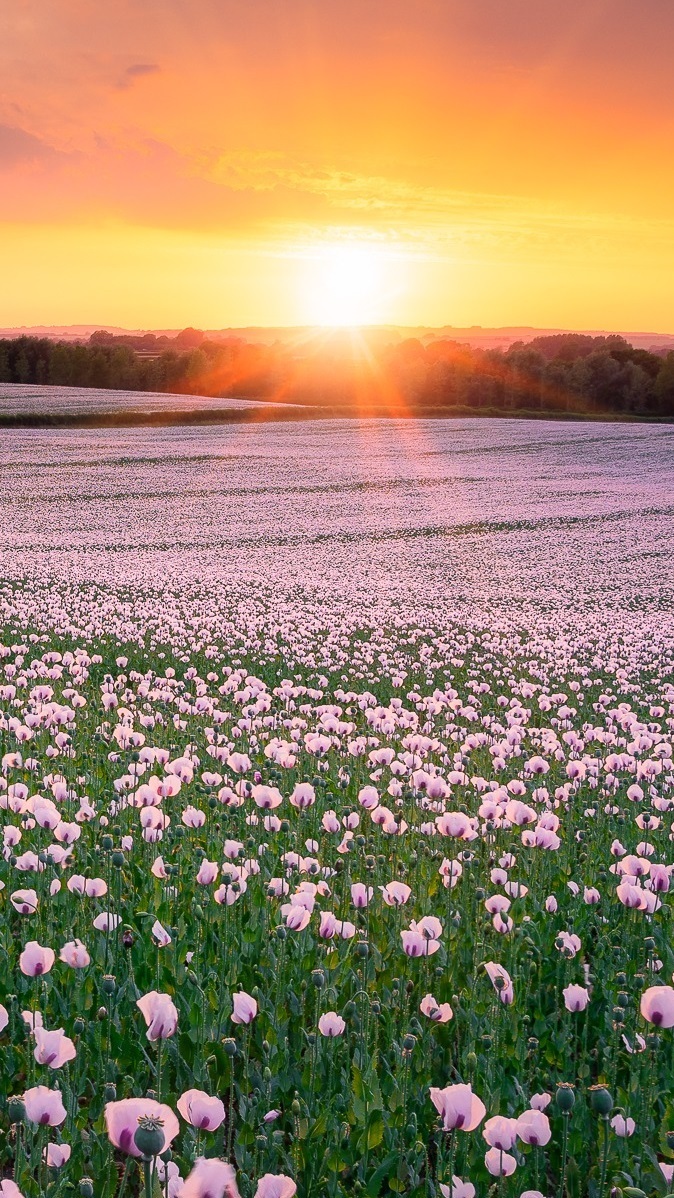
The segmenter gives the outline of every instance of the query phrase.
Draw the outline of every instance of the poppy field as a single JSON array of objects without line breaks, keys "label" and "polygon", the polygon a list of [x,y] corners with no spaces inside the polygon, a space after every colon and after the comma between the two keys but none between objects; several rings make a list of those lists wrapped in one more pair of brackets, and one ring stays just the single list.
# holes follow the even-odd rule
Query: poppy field
[{"label": "poppy field", "polygon": [[411,437],[379,421],[350,434],[336,421],[329,446],[322,426],[171,433],[12,433],[3,447],[3,576],[0,585],[0,733],[3,858],[0,864],[0,1195],[177,1198],[386,1198],[565,1198],[668,1195],[674,1188],[674,941],[672,934],[674,666],[667,532],[672,493],[666,429],[583,429],[504,422],[499,445],[485,454],[485,421],[419,426]]}]

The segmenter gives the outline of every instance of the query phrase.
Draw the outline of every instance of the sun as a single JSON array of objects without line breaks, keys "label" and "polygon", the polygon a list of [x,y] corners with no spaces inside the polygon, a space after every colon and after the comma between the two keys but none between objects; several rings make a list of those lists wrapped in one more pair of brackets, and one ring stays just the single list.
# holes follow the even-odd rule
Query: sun
[{"label": "sun", "polygon": [[325,326],[354,326],[381,323],[387,319],[391,297],[395,288],[395,280],[391,261],[379,247],[363,244],[345,243],[323,247],[310,257],[304,281],[303,308],[310,324]]}]

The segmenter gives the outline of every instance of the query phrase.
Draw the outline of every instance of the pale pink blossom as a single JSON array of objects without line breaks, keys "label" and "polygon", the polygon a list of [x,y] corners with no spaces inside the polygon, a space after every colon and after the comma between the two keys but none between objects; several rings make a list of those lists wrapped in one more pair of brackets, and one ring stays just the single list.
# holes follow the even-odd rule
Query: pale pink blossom
[{"label": "pale pink blossom", "polygon": [[285,1175],[265,1174],[259,1179],[255,1193],[254,1198],[293,1198],[297,1191],[297,1187],[294,1181]]},{"label": "pale pink blossom", "polygon": [[251,1024],[258,1012],[258,1005],[255,999],[244,991],[236,992],[232,997],[233,1005],[233,1012],[231,1016],[232,1022],[241,1025],[246,1025]]},{"label": "pale pink blossom", "polygon": [[136,1003],[146,1021],[147,1027],[147,1039],[151,1041],[169,1038],[174,1035],[177,1028],[178,1018],[178,1011],[169,995],[161,992],[151,991],[140,998]]},{"label": "pale pink blossom", "polygon": [[331,1011],[323,1014],[319,1019],[318,1024],[318,1028],[321,1035],[328,1038],[334,1038],[340,1036],[344,1033],[346,1025],[344,1019],[335,1012]]},{"label": "pale pink blossom", "polygon": [[532,1098],[532,1109],[523,1112],[516,1120],[517,1135],[525,1143],[536,1146],[545,1146],[551,1138],[551,1131],[549,1119],[541,1110],[534,1107]]},{"label": "pale pink blossom", "polygon": [[147,1117],[161,1120],[164,1137],[164,1148],[168,1148],[180,1129],[179,1121],[171,1108],[150,1098],[130,1098],[107,1103],[104,1109],[105,1121],[109,1138],[112,1144],[127,1154],[138,1158],[142,1155],[134,1143],[134,1136],[139,1124],[139,1118]]},{"label": "pale pink blossom", "polygon": [[223,1122],[225,1118],[225,1108],[221,1099],[210,1096],[198,1089],[190,1089],[182,1094],[177,1101],[177,1109],[186,1121],[199,1130],[215,1131]]},{"label": "pale pink blossom", "polygon": [[82,942],[78,940],[65,943],[59,955],[59,959],[72,968],[79,969],[86,968],[90,963],[90,956],[86,948]]},{"label": "pale pink blossom", "polygon": [[76,1057],[76,1049],[73,1041],[65,1035],[64,1028],[48,1031],[42,1027],[36,1027],[34,1031],[35,1046],[34,1053],[35,1059],[39,1064],[46,1065],[53,1069],[59,1068]]},{"label": "pale pink blossom", "polygon": [[674,1026],[674,988],[669,986],[654,986],[645,990],[641,996],[640,1007],[643,1018],[657,1027],[669,1028]]},{"label": "pale pink blossom", "polygon": [[496,1177],[503,1176],[505,1177],[510,1176],[515,1172],[517,1165],[516,1158],[506,1152],[502,1151],[495,1147],[491,1147],[485,1154],[485,1165],[488,1171],[491,1175]]},{"label": "pale pink blossom", "polygon": [[235,1170],[229,1163],[217,1158],[201,1158],[197,1159],[180,1192],[180,1198],[239,1198],[239,1193],[236,1182]]},{"label": "pale pink blossom", "polygon": [[444,1131],[450,1131],[456,1129],[471,1131],[475,1129],[485,1117],[486,1107],[477,1095],[473,1094],[471,1084],[457,1084],[441,1088],[431,1087],[429,1093],[434,1106],[442,1118]]},{"label": "pale pink blossom", "polygon": [[45,1086],[40,1085],[25,1091],[23,1097],[28,1121],[36,1125],[58,1126],[63,1123],[67,1115],[60,1090],[52,1090]]},{"label": "pale pink blossom", "polygon": [[24,975],[34,977],[42,975],[50,971],[55,961],[55,953],[50,947],[41,947],[37,941],[30,941],[25,946],[19,958],[19,966]]}]

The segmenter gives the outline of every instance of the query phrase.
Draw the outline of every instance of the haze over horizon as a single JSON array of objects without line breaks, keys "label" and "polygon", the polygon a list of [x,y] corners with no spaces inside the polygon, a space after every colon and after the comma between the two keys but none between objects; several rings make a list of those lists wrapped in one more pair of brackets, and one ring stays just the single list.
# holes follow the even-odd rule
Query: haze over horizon
[{"label": "haze over horizon", "polygon": [[357,323],[399,325],[671,330],[671,279],[674,273],[674,168],[667,147],[674,143],[671,66],[674,7],[668,0],[572,0],[566,5],[534,0],[368,0],[251,0],[246,6],[224,0],[121,0],[108,10],[76,0],[27,0],[0,15],[0,225],[5,286],[0,297],[0,327],[87,323],[103,310],[111,324],[129,328],[235,327]]}]

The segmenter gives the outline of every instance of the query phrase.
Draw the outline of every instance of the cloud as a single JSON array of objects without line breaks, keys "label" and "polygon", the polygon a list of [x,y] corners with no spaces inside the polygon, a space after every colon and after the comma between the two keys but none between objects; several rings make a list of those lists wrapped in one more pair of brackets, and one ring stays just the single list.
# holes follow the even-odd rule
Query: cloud
[{"label": "cloud", "polygon": [[159,73],[161,69],[159,65],[155,63],[138,63],[128,66],[117,82],[116,87],[121,90],[127,89],[133,85],[137,79],[147,76]]},{"label": "cloud", "polygon": [[54,161],[63,156],[56,150],[41,139],[16,126],[0,124],[0,169],[10,169],[18,165],[39,164]]}]

